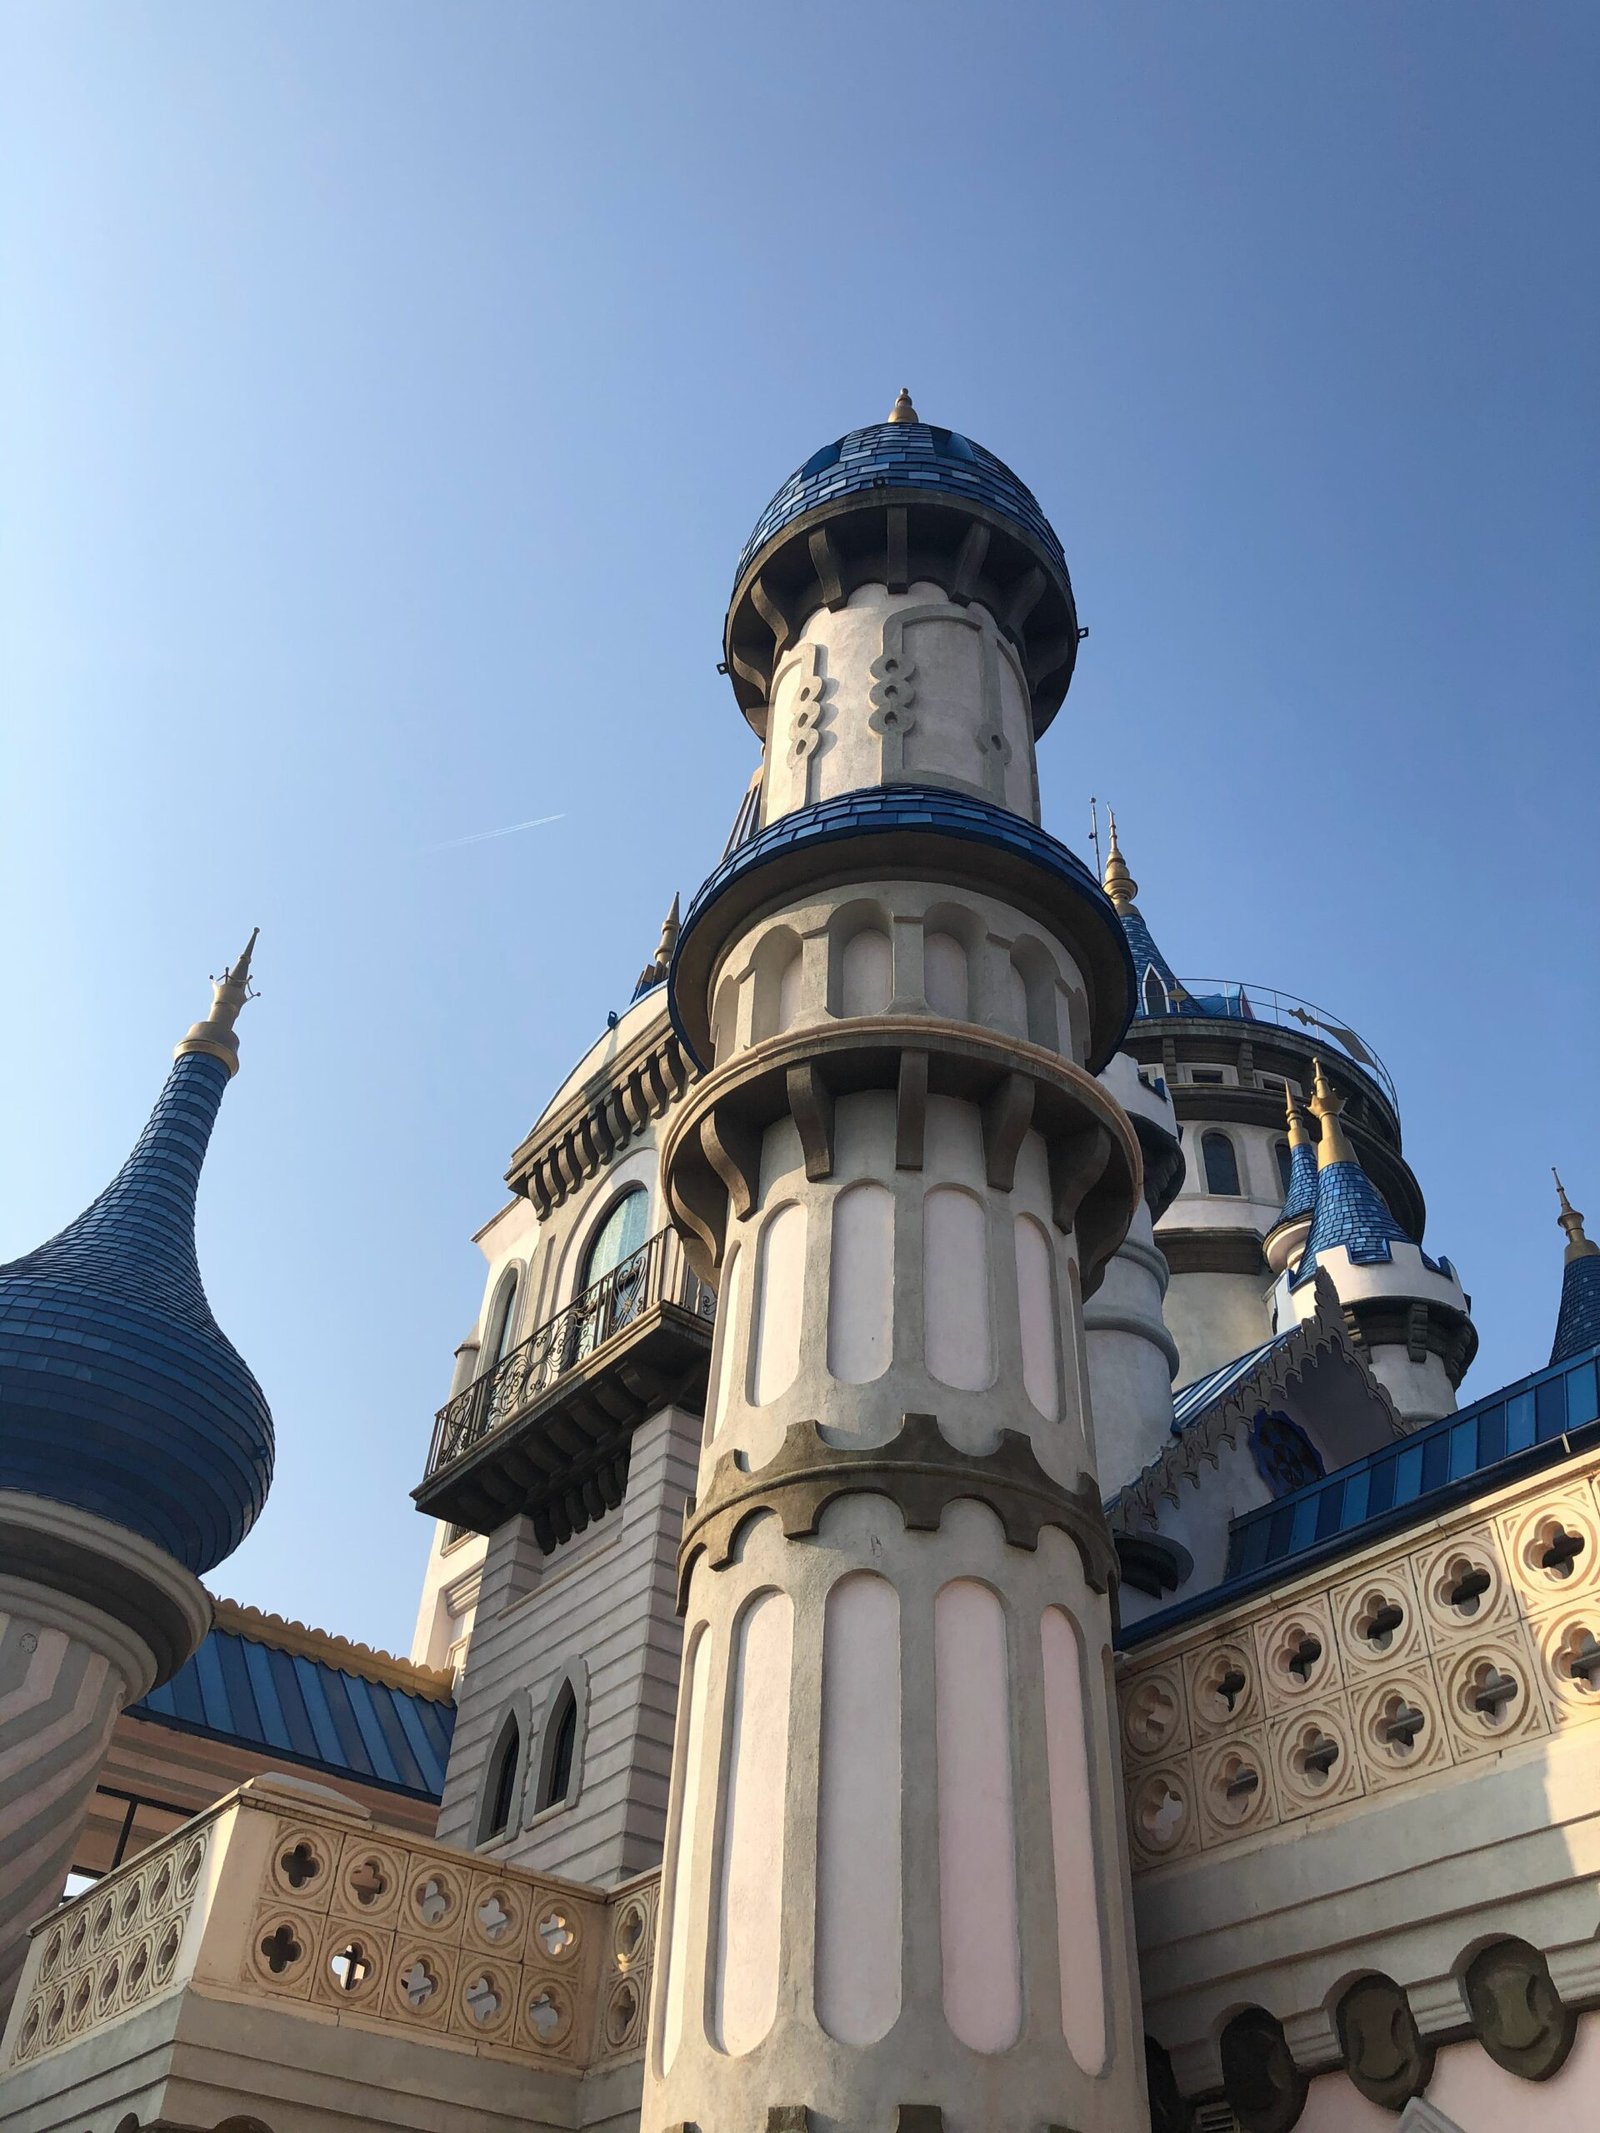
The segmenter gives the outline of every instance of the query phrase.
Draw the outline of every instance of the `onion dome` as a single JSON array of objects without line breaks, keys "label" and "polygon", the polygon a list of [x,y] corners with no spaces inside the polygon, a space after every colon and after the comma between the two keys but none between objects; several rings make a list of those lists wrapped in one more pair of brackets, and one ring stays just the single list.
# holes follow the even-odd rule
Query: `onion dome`
[{"label": "onion dome", "polygon": [[1133,962],[1136,981],[1136,1017],[1142,1018],[1174,1012],[1188,999],[1178,978],[1156,943],[1135,901],[1138,889],[1119,847],[1114,811],[1108,810],[1109,838],[1102,885],[1121,922]]},{"label": "onion dome", "polygon": [[1317,1196],[1318,1171],[1316,1150],[1306,1113],[1293,1091],[1286,1084],[1286,1111],[1290,1158],[1289,1173],[1283,1209],[1263,1243],[1263,1251],[1274,1274],[1280,1274],[1300,1256],[1309,1235]]},{"label": "onion dome", "polygon": [[121,1170],[90,1207],[52,1240],[0,1270],[0,1488],[65,1503],[143,1535],[197,1575],[210,1569],[238,1545],[264,1505],[272,1471],[273,1433],[268,1406],[255,1379],[210,1315],[197,1262],[193,1217],[200,1171],[223,1092],[239,1063],[233,1025],[248,993],[253,937],[243,956],[215,982],[212,1011],[178,1045],[170,1074],[141,1135]]},{"label": "onion dome", "polygon": [[[1394,1243],[1414,1245],[1364,1171],[1340,1121],[1345,1101],[1328,1084],[1319,1059],[1315,1064],[1311,1108],[1322,1129],[1316,1152],[1317,1170],[1314,1210],[1305,1250],[1291,1283],[1296,1289],[1314,1276],[1319,1252],[1342,1247],[1353,1264],[1367,1265],[1391,1261]],[[1424,1266],[1435,1264],[1422,1254]]]},{"label": "onion dome", "polygon": [[851,432],[818,450],[782,484],[760,516],[738,560],[725,635],[725,658],[740,706],[758,733],[764,728],[767,694],[778,658],[816,605],[842,606],[861,583],[879,582],[898,592],[923,579],[940,584],[954,600],[982,602],[1018,647],[1029,682],[1036,734],[1049,725],[1070,683],[1080,635],[1070,579],[1060,541],[1031,491],[1000,458],[957,432],[923,422],[903,389],[887,420]]},{"label": "onion dome", "polygon": [[1583,1213],[1572,1208],[1558,1174],[1555,1180],[1559,1203],[1558,1224],[1566,1234],[1562,1291],[1550,1364],[1562,1363],[1600,1344],[1600,1247],[1585,1236]]}]

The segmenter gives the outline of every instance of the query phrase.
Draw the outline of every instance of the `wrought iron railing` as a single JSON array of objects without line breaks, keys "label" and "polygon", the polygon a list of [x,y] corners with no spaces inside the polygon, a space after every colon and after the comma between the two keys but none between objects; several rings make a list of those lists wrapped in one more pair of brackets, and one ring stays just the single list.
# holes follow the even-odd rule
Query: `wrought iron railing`
[{"label": "wrought iron railing", "polygon": [[715,1317],[715,1292],[699,1281],[687,1264],[680,1239],[673,1230],[662,1230],[587,1289],[449,1401],[437,1414],[427,1470],[429,1480],[540,1399],[558,1380],[657,1304],[669,1304],[709,1322]]},{"label": "wrought iron railing", "polygon": [[1166,1007],[1154,1010],[1149,999],[1140,1002],[1141,1019],[1157,1019],[1160,1014],[1199,1016],[1262,1023],[1298,1031],[1323,1043],[1374,1079],[1398,1113],[1398,1099],[1393,1079],[1380,1057],[1355,1031],[1310,1002],[1276,988],[1214,978],[1180,979],[1178,990],[1168,995]]}]

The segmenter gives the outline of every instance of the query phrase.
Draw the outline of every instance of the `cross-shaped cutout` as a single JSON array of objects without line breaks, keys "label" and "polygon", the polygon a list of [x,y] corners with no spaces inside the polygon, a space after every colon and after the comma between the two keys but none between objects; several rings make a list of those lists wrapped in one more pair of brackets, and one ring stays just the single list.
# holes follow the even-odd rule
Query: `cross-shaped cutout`
[{"label": "cross-shaped cutout", "polygon": [[280,1862],[281,1871],[292,1889],[298,1891],[321,1873],[321,1863],[309,1845],[302,1840],[282,1855]]},{"label": "cross-shaped cutout", "polygon": [[562,2013],[547,1988],[537,1993],[530,2002],[528,2008],[528,2021],[542,2042],[548,2042],[559,2030],[562,2024]]},{"label": "cross-shaped cutout", "polygon": [[260,1942],[260,1952],[271,1974],[281,1975],[302,1957],[303,1947],[288,1923],[281,1923]]},{"label": "cross-shaped cutout", "polygon": [[1378,1729],[1381,1736],[1388,1744],[1405,1754],[1409,1754],[1426,1723],[1425,1714],[1400,1696],[1388,1699]]},{"label": "cross-shaped cutout", "polygon": [[484,1935],[493,1941],[501,1940],[511,1928],[513,1922],[497,1893],[491,1893],[479,1906],[477,1916],[479,1926]]},{"label": "cross-shaped cutout", "polygon": [[464,1997],[468,2011],[479,2024],[488,2024],[500,2010],[502,2002],[491,1978],[486,1974],[481,1974],[467,1987]]},{"label": "cross-shaped cutout", "polygon": [[408,2003],[413,2009],[420,2010],[433,1995],[438,1983],[421,1959],[417,1957],[402,1975],[399,1982]]},{"label": "cross-shaped cutout", "polygon": [[1501,1672],[1492,1662],[1478,1668],[1473,1675],[1472,1706],[1493,1723],[1498,1723],[1504,1714],[1504,1707],[1518,1695],[1520,1689],[1514,1678]]},{"label": "cross-shaped cutout", "polygon": [[575,1940],[575,1936],[564,1914],[553,1910],[540,1919],[536,1928],[537,1935],[549,1955],[556,1957],[562,1956]]},{"label": "cross-shaped cutout", "polygon": [[377,1860],[370,1858],[361,1863],[349,1876],[349,1885],[362,1907],[369,1907],[379,1901],[390,1885]]},{"label": "cross-shaped cutout", "polygon": [[371,1965],[364,1947],[360,1942],[352,1940],[330,1957],[330,1968],[338,1989],[344,1992],[353,1992],[359,1989],[370,1974]]},{"label": "cross-shaped cutout", "polygon": [[429,1878],[422,1886],[417,1895],[415,1908],[425,1924],[436,1925],[442,1922],[450,1910],[450,1899],[437,1879]]}]

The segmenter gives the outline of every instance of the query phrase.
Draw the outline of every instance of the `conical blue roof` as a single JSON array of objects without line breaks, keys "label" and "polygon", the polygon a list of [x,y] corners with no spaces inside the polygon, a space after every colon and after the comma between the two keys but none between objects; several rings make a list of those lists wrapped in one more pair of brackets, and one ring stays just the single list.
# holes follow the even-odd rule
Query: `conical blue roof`
[{"label": "conical blue roof", "polygon": [[191,1050],[178,1057],[140,1138],[117,1176],[81,1216],[40,1248],[0,1269],[0,1487],[71,1504],[143,1535],[196,1573],[204,1573],[236,1548],[264,1505],[273,1467],[271,1414],[255,1378],[213,1320],[203,1289],[195,1248],[194,1211],[200,1170],[230,1068],[218,1057]]},{"label": "conical blue roof", "polygon": [[1378,1190],[1355,1159],[1329,1163],[1316,1173],[1313,1219],[1303,1255],[1291,1281],[1297,1288],[1314,1275],[1319,1253],[1342,1246],[1354,1264],[1389,1263],[1394,1242],[1413,1242],[1395,1219]]},{"label": "conical blue roof", "polygon": [[1301,1219],[1313,1211],[1317,1197],[1317,1170],[1315,1149],[1309,1142],[1292,1146],[1288,1183],[1283,1206],[1276,1227]]}]

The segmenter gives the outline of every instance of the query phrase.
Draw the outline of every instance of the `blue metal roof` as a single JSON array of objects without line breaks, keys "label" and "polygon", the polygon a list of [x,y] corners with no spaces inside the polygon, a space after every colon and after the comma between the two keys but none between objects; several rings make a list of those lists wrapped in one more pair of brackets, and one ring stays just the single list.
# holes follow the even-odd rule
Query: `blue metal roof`
[{"label": "blue metal roof", "polygon": [[455,1717],[455,1705],[396,1688],[228,1631],[214,1628],[182,1670],[132,1708],[132,1714],[269,1755],[273,1758],[436,1802],[441,1795]]},{"label": "blue metal roof", "polygon": [[1200,1416],[1241,1382],[1250,1376],[1276,1347],[1293,1336],[1297,1328],[1291,1328],[1199,1379],[1173,1392],[1172,1434],[1179,1435],[1197,1421]]},{"label": "blue metal roof", "polygon": [[1313,1564],[1354,1551],[1390,1531],[1423,1523],[1452,1504],[1506,1484],[1522,1472],[1560,1460],[1569,1451],[1600,1441],[1600,1352],[1600,1345],[1583,1356],[1529,1376],[1279,1499],[1235,1519],[1231,1524],[1227,1574],[1222,1583],[1134,1625],[1119,1641],[1129,1645],[1298,1574]]},{"label": "blue metal roof", "polygon": [[194,1207],[200,1171],[229,1071],[218,1058],[189,1052],[176,1060],[144,1130],[120,1172],[89,1208],[55,1238],[0,1271],[0,1486],[72,1505],[144,1535],[196,1573],[206,1572],[239,1544],[264,1504],[273,1468],[271,1415],[257,1381],[211,1317],[194,1248]]},{"label": "blue metal roof", "polygon": [[1600,1254],[1589,1253],[1566,1262],[1556,1329],[1550,1361],[1552,1365],[1562,1362],[1600,1343]]},{"label": "blue metal roof", "polygon": [[[1391,1262],[1394,1242],[1414,1243],[1393,1216],[1384,1199],[1357,1161],[1338,1161],[1318,1170],[1313,1219],[1303,1255],[1291,1278],[1291,1287],[1300,1288],[1315,1275],[1319,1251],[1344,1248],[1353,1264],[1367,1265]],[[1445,1269],[1423,1253],[1423,1264],[1437,1272]]]},{"label": "blue metal roof", "polygon": [[815,508],[846,496],[885,489],[922,489],[985,506],[1013,523],[1066,572],[1065,558],[1058,538],[1030,490],[1000,458],[955,432],[924,423],[882,423],[855,430],[815,453],[783,483],[760,516],[738,560],[734,578],[737,585],[756,553],[787,525]]},{"label": "blue metal roof", "polygon": [[1170,1003],[1178,988],[1176,975],[1156,943],[1146,922],[1135,905],[1118,914],[1130,949],[1137,980],[1135,1018],[1145,1018],[1152,1014],[1146,1003],[1144,989],[1149,971],[1154,968]]},{"label": "blue metal roof", "polygon": [[733,884],[777,857],[795,851],[904,831],[923,832],[1003,850],[1025,860],[1086,901],[1105,921],[1105,938],[1113,953],[1119,949],[1126,996],[1116,1009],[1116,1026],[1088,1064],[1098,1073],[1121,1042],[1131,1015],[1133,973],[1123,933],[1115,923],[1113,909],[1091,871],[1069,848],[1026,819],[992,802],[946,788],[898,785],[860,788],[785,814],[731,849],[698,890],[682,923],[669,976],[669,1004],[674,1027],[693,1060],[699,1057],[680,1016],[678,1001],[679,971],[692,936],[710,908]]},{"label": "blue metal roof", "polygon": [[1315,1149],[1310,1143],[1304,1142],[1291,1148],[1290,1173],[1283,1207],[1277,1221],[1277,1226],[1298,1220],[1313,1211],[1316,1201],[1318,1175]]}]

